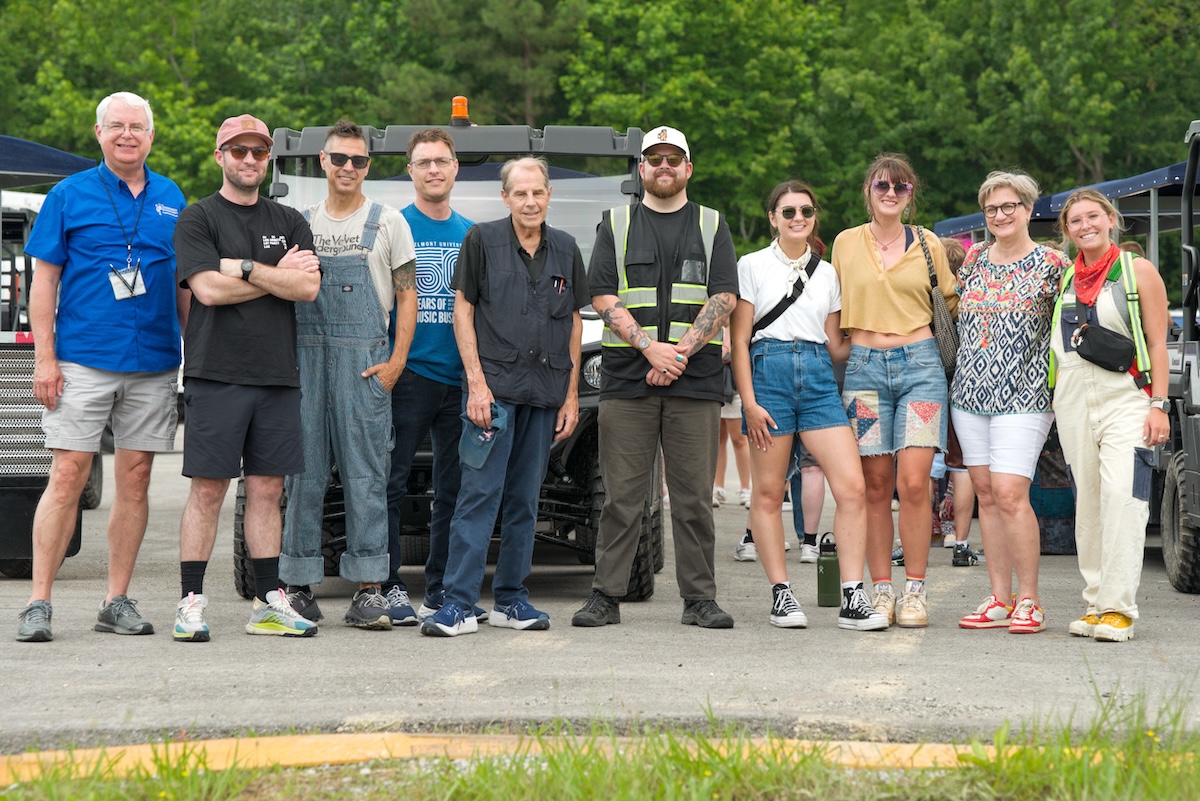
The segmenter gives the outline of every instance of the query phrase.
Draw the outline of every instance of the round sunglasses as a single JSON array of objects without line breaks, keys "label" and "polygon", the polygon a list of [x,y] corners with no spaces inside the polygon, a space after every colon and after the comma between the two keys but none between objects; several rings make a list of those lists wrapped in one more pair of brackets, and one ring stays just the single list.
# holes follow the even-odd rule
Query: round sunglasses
[{"label": "round sunglasses", "polygon": [[803,205],[798,208],[790,206],[779,209],[777,213],[782,216],[785,220],[793,220],[798,212],[804,219],[810,219],[815,216],[816,210],[812,205]]},{"label": "round sunglasses", "polygon": [[909,182],[898,182],[890,183],[885,180],[874,180],[871,185],[874,192],[881,197],[886,195],[890,190],[894,190],[896,197],[902,197],[907,196],[913,190],[913,184]]}]

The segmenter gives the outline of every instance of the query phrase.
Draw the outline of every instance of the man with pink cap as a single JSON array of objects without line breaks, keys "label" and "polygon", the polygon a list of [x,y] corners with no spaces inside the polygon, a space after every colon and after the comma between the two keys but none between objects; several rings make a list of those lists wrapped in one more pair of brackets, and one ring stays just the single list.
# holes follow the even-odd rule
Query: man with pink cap
[{"label": "man with pink cap", "polygon": [[279,506],[285,475],[304,472],[294,301],[314,301],[320,288],[320,269],[310,228],[298,211],[259,196],[259,187],[265,177],[273,140],[263,122],[247,114],[225,120],[217,134],[214,158],[224,174],[220,191],[186,208],[176,228],[177,280],[193,292],[185,334],[185,403],[189,412],[182,473],[192,479],[190,494],[183,513],[180,538],[182,599],[178,605],[174,637],[181,642],[205,642],[211,636],[204,618],[203,576],[216,538],[218,515],[231,479],[244,474],[246,495],[245,536],[254,575],[255,596],[247,633],[298,637],[316,634],[317,626],[294,612],[279,584],[281,525]]}]

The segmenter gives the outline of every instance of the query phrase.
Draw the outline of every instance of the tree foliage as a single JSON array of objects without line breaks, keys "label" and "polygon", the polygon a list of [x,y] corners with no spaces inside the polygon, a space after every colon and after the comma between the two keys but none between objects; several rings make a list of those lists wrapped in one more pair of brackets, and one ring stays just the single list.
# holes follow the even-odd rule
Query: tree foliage
[{"label": "tree foliage", "polygon": [[100,155],[91,130],[95,105],[107,93],[125,88],[148,97],[155,109],[157,134],[150,165],[177,180],[191,199],[211,193],[221,179],[211,156],[213,134],[224,116],[250,111],[274,127],[330,124],[342,115],[372,125],[445,122],[451,95],[468,95],[473,120],[483,124],[603,124],[620,129],[671,124],[687,133],[695,157],[692,197],[726,212],[741,247],[759,246],[768,235],[762,201],[774,183],[795,175],[813,184],[823,209],[822,235],[862,222],[862,173],[878,151],[906,152],[923,180],[917,219],[926,222],[975,210],[975,188],[991,169],[1021,167],[1050,192],[1152,169],[1182,158],[1181,136],[1200,99],[1200,4],[1187,0],[667,0],[639,4],[621,0],[261,0],[250,7],[232,0],[135,2],[131,0],[0,0],[0,78],[0,130],[93,157]]}]

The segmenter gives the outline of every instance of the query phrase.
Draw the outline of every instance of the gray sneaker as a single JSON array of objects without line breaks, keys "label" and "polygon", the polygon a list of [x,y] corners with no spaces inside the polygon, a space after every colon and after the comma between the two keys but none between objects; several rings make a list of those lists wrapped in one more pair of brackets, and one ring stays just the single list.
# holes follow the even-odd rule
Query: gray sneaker
[{"label": "gray sneaker", "polygon": [[98,621],[94,627],[94,631],[129,635],[149,635],[154,633],[154,629],[151,623],[143,618],[138,611],[136,601],[124,595],[118,595],[113,597],[109,604],[101,608],[98,614]]},{"label": "gray sneaker", "polygon": [[285,593],[288,602],[294,611],[311,622],[318,622],[322,619],[323,615],[311,591],[306,591],[293,587],[288,587]]},{"label": "gray sneaker", "polygon": [[388,601],[379,587],[369,587],[358,591],[352,598],[352,602],[344,617],[344,623],[359,628],[379,630],[390,630],[392,626],[392,620]]},{"label": "gray sneaker", "polygon": [[687,625],[695,625],[705,628],[719,628],[724,629],[733,628],[734,624],[733,618],[721,609],[714,600],[685,600],[681,623]]},{"label": "gray sneaker", "polygon": [[53,640],[51,628],[52,607],[50,602],[45,600],[37,600],[32,602],[19,613],[19,625],[16,640],[23,642],[48,642]]}]

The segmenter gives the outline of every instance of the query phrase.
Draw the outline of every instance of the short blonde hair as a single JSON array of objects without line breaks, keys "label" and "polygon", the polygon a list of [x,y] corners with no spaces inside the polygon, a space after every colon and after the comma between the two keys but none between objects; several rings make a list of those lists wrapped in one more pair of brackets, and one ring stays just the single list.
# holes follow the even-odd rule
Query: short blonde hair
[{"label": "short blonde hair", "polygon": [[978,191],[978,204],[982,208],[988,196],[999,189],[1006,188],[1011,189],[1018,197],[1022,205],[1031,209],[1040,195],[1039,185],[1031,176],[1019,171],[992,171],[987,176]]},{"label": "short blonde hair", "polygon": [[1071,208],[1076,204],[1083,201],[1092,201],[1101,206],[1104,211],[1115,219],[1115,224],[1110,238],[1114,237],[1116,232],[1124,229],[1124,220],[1108,198],[1096,189],[1090,188],[1077,189],[1070,194],[1064,204],[1057,219],[1057,227],[1059,232],[1063,237],[1064,249],[1069,240],[1067,233],[1067,218]]}]

